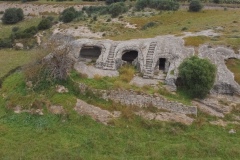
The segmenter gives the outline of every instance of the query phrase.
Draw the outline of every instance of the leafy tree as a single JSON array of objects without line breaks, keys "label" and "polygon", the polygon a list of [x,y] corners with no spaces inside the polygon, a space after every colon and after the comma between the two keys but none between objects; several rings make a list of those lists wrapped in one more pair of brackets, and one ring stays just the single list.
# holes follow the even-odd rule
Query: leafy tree
[{"label": "leafy tree", "polygon": [[215,78],[216,74],[216,67],[209,60],[205,59],[201,59],[196,56],[187,59],[180,65],[179,70],[179,74],[182,84],[183,85],[179,88],[182,89],[192,97],[203,98],[208,94],[214,83]]},{"label": "leafy tree", "polygon": [[69,23],[70,22],[74,19],[82,15],[83,14],[80,10],[79,12],[74,9],[76,8],[72,7],[69,7],[71,8],[68,8],[64,10],[63,11],[61,14],[59,19],[65,23]]},{"label": "leafy tree", "polygon": [[192,0],[189,5],[189,11],[192,12],[199,12],[203,7],[200,1],[198,0]]},{"label": "leafy tree", "polygon": [[136,3],[135,8],[138,10],[142,10],[147,7],[159,10],[174,10],[172,11],[178,10],[180,5],[179,4],[176,0],[138,0]]},{"label": "leafy tree", "polygon": [[109,5],[113,3],[122,2],[127,1],[125,0],[105,0],[105,2],[108,6]]},{"label": "leafy tree", "polygon": [[41,30],[43,30],[51,28],[52,24],[52,22],[47,18],[43,19],[42,19],[38,25],[38,29]]},{"label": "leafy tree", "polygon": [[8,24],[14,24],[24,19],[24,17],[23,10],[20,8],[10,8],[6,9],[2,18],[3,23]]},{"label": "leafy tree", "polygon": [[116,17],[121,14],[126,12],[127,10],[127,8],[125,4],[126,3],[120,2],[116,3],[114,3],[109,6],[109,13],[110,13],[112,17]]}]

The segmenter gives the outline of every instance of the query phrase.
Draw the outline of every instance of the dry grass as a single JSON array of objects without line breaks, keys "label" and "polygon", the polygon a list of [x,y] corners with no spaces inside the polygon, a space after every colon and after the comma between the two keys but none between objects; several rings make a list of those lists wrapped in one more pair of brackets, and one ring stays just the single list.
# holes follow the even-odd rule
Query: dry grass
[{"label": "dry grass", "polygon": [[226,61],[226,64],[229,70],[234,73],[234,78],[237,83],[240,84],[240,60],[234,59],[230,59]]},{"label": "dry grass", "polygon": [[[108,38],[115,40],[123,40],[137,38],[145,38],[154,37],[158,35],[175,34],[179,35],[182,31],[180,30],[184,27],[188,28],[188,31],[193,32],[209,29],[214,29],[215,27],[222,26],[224,27],[224,33],[228,34],[232,34],[232,30],[239,30],[238,23],[232,23],[235,21],[239,21],[240,10],[226,10],[228,11],[220,10],[206,10],[197,13],[187,12],[187,10],[181,10],[174,12],[160,12],[159,14],[152,16],[140,16],[124,17],[124,21],[130,22],[132,24],[136,24],[139,30],[135,30],[133,31],[125,28],[125,32],[121,32],[121,34],[114,36],[108,36]],[[150,22],[154,22],[158,24],[158,26],[144,30],[145,31],[140,30],[142,26]],[[121,28],[118,28],[119,32],[121,31]]]},{"label": "dry grass", "polygon": [[135,71],[134,67],[129,65],[124,65],[126,66],[121,67],[119,71],[120,75],[119,77],[120,79],[121,80],[125,82],[130,82],[134,76]]},{"label": "dry grass", "polygon": [[210,38],[209,38],[205,36],[190,36],[192,37],[188,37],[184,38],[185,42],[185,46],[192,46],[197,47],[202,44],[207,43],[205,42],[210,41]]}]

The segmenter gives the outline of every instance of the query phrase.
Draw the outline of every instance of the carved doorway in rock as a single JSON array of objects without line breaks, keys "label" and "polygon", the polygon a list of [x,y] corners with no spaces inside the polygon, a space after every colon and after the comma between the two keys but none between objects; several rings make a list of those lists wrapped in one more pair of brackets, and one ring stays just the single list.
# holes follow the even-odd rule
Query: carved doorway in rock
[{"label": "carved doorway in rock", "polygon": [[165,70],[166,58],[159,58],[159,70],[163,70],[164,71]]},{"label": "carved doorway in rock", "polygon": [[101,54],[101,48],[96,46],[83,46],[80,51],[80,56],[78,57],[86,59],[97,60]]},{"label": "carved doorway in rock", "polygon": [[138,51],[132,50],[128,51],[126,51],[122,56],[122,60],[128,63],[128,64],[132,64],[134,60],[138,57]]}]

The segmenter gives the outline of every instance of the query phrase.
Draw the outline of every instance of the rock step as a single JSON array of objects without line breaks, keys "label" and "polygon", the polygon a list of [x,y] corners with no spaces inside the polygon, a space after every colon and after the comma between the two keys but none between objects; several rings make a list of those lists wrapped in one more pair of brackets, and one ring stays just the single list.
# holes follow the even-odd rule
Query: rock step
[{"label": "rock step", "polygon": [[146,58],[146,70],[143,77],[145,78],[149,78],[153,76],[153,74],[151,70],[152,69],[153,59],[154,52],[157,44],[157,42],[151,42],[149,46],[148,51]]}]

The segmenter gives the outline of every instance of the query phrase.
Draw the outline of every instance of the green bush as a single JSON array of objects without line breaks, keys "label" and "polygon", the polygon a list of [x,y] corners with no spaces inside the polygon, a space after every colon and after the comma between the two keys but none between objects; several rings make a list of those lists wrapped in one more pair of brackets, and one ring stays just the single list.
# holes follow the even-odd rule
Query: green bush
[{"label": "green bush", "polygon": [[2,18],[2,22],[5,24],[14,24],[24,19],[24,17],[23,10],[20,8],[10,8],[6,9]]},{"label": "green bush", "polygon": [[30,38],[34,36],[38,31],[37,27],[36,26],[32,26],[22,31],[17,31],[16,33],[12,33],[11,38],[14,39],[15,39]]},{"label": "green bush", "polygon": [[42,19],[38,25],[38,29],[41,30],[43,30],[51,28],[52,24],[52,22],[47,18],[43,19]]},{"label": "green bush", "polygon": [[198,98],[203,98],[208,94],[210,90],[213,86],[216,74],[216,67],[209,60],[205,59],[201,59],[195,56],[192,57],[187,59],[179,66],[179,74],[181,81],[182,86],[180,86],[180,90],[183,90],[193,98],[197,97]]},{"label": "green bush", "polygon": [[124,4],[126,3],[120,2],[116,3],[114,3],[109,6],[109,13],[110,13],[112,17],[116,17],[123,13],[127,12],[128,9],[126,5]]},{"label": "green bush", "polygon": [[150,22],[146,24],[142,27],[142,30],[147,30],[145,29],[149,28],[153,27],[157,25],[155,22]]},{"label": "green bush", "polygon": [[192,0],[189,5],[189,11],[192,12],[199,12],[203,7],[200,1],[198,0]]},{"label": "green bush", "polygon": [[71,7],[66,9],[61,13],[61,14],[59,19],[65,23],[68,23],[72,21],[76,18],[82,16],[82,12],[80,10],[79,12],[74,9],[76,8]]},{"label": "green bush", "polygon": [[179,9],[179,5],[180,6],[178,2],[174,0],[138,0],[136,3],[135,8],[138,10],[142,10],[147,7],[159,10],[171,10],[175,11]]},{"label": "green bush", "polygon": [[12,46],[12,40],[8,38],[2,39],[0,37],[0,48],[11,48]]},{"label": "green bush", "polygon": [[105,0],[105,2],[108,6],[109,5],[113,3],[121,2],[125,2],[127,0]]}]

